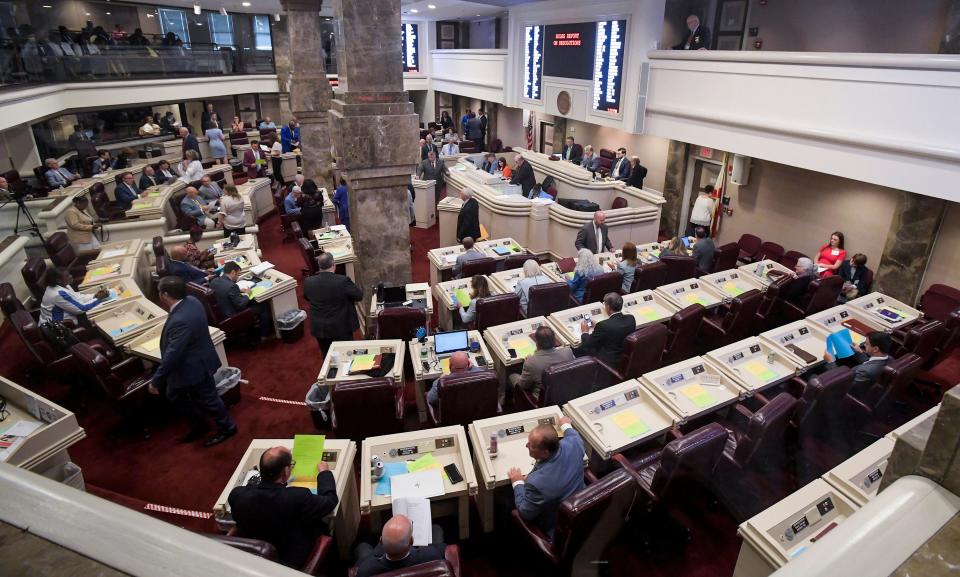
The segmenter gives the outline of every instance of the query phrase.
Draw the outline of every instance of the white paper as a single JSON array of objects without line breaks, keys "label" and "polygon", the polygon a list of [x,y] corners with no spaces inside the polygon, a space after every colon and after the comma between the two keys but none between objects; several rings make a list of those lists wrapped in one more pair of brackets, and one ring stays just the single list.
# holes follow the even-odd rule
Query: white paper
[{"label": "white paper", "polygon": [[262,274],[268,270],[275,268],[273,264],[268,261],[265,261],[260,264],[253,266],[250,270],[253,274],[258,275]]},{"label": "white paper", "polygon": [[424,471],[391,476],[391,494],[394,500],[398,498],[408,498],[417,497],[428,498],[445,495],[445,491],[440,469],[432,469]]},{"label": "white paper", "polygon": [[446,264],[455,264],[457,260],[458,255],[446,255],[442,258]]},{"label": "white paper", "polygon": [[332,225],[329,227],[331,231],[345,231],[346,229],[345,225]]},{"label": "white paper", "polygon": [[236,284],[240,290],[247,290],[251,289],[255,286],[254,282],[247,280],[239,280]]},{"label": "white paper", "polygon": [[34,421],[29,421],[23,420],[16,423],[0,434],[0,436],[10,436],[12,443],[9,447],[0,451],[0,462],[6,461],[13,452],[24,442],[26,438],[40,427],[41,423]]},{"label": "white paper", "polygon": [[393,515],[404,515],[411,521],[414,544],[414,546],[426,546],[432,544],[432,513],[429,499],[423,498],[396,498],[394,497],[392,501],[392,511]]},{"label": "white paper", "polygon": [[111,250],[103,251],[99,258],[102,259],[108,259],[123,256],[127,252],[123,249],[113,249]]}]

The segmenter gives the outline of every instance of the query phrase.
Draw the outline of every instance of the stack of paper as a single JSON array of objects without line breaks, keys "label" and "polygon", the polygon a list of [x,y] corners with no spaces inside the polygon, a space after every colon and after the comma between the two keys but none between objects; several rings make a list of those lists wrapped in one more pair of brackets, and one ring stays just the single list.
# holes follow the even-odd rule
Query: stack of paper
[{"label": "stack of paper", "polygon": [[260,264],[253,266],[250,270],[253,274],[258,275],[262,274],[268,270],[275,268],[273,264],[268,261],[265,261]]},{"label": "stack of paper", "polygon": [[405,515],[410,521],[412,526],[413,540],[413,545],[418,547],[430,545],[432,541],[432,513],[429,499],[421,497],[410,497],[398,498],[392,499],[392,515]]},{"label": "stack of paper", "polygon": [[291,476],[301,482],[310,481],[315,482],[317,474],[317,466],[322,458],[325,440],[325,435],[295,435],[292,456],[295,463]]}]

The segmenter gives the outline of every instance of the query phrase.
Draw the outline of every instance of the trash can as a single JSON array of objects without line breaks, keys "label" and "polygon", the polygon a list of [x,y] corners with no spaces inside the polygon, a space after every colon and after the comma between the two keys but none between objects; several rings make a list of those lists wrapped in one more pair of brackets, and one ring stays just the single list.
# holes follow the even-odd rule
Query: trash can
[{"label": "trash can", "polygon": [[241,370],[234,367],[221,367],[214,375],[214,379],[218,394],[226,405],[231,405],[240,401],[241,397],[241,391],[239,385],[241,378]]},{"label": "trash can", "polygon": [[299,309],[292,309],[281,314],[277,321],[277,326],[282,342],[287,343],[293,343],[298,341],[304,335],[304,328],[303,323],[307,316],[306,311]]},{"label": "trash can", "polygon": [[78,465],[68,460],[67,462],[55,465],[41,474],[46,477],[85,492],[85,485],[81,469]]},{"label": "trash can", "polygon": [[306,395],[305,402],[311,412],[311,417],[316,429],[323,430],[329,429],[329,425],[330,389],[328,385],[323,385],[318,382],[314,382],[311,386]]}]

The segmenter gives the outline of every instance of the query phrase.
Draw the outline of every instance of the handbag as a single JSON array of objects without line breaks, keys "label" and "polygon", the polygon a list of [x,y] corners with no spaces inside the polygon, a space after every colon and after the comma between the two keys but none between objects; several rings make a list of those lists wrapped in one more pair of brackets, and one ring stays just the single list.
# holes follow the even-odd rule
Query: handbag
[{"label": "handbag", "polygon": [[49,321],[40,325],[41,332],[46,340],[54,349],[58,354],[63,355],[67,354],[72,346],[81,343],[76,336],[67,326],[58,321]]}]

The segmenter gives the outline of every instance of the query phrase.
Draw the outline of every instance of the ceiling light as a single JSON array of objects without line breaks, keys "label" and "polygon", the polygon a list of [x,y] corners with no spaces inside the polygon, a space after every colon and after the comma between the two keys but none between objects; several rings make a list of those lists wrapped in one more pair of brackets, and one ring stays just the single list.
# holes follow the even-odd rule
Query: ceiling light
[{"label": "ceiling light", "polygon": [[410,12],[415,14],[419,12],[417,9],[411,9]]},{"label": "ceiling light", "polygon": [[431,9],[431,10],[436,8],[437,7],[433,4],[428,4],[428,8]]},{"label": "ceiling light", "polygon": [[244,1],[246,2],[241,2],[242,6],[247,7],[251,6],[251,4],[252,3]]},{"label": "ceiling light", "polygon": [[200,15],[201,13],[201,6],[198,4],[194,4],[193,7],[193,11],[195,15]]},{"label": "ceiling light", "polygon": [[105,12],[106,15],[111,15],[111,12]]},{"label": "ceiling light", "polygon": [[52,8],[52,6],[50,5],[44,5],[41,7],[46,8]]}]

